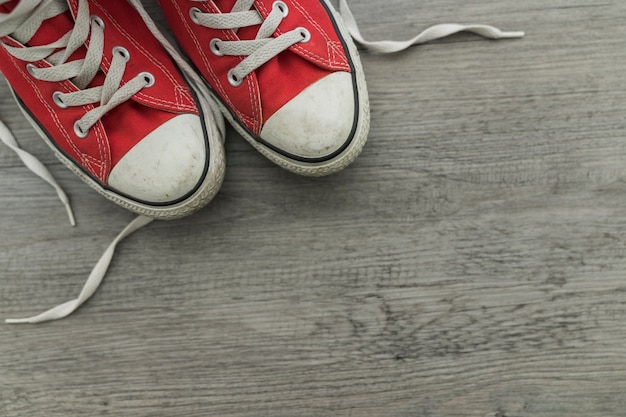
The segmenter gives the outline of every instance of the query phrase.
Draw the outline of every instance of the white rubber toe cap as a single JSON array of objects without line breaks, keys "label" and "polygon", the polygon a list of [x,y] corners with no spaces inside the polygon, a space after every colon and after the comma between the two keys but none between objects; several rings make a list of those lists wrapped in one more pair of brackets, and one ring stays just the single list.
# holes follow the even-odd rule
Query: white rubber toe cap
[{"label": "white rubber toe cap", "polygon": [[208,157],[201,122],[198,116],[186,114],[177,116],[162,125],[143,139],[124,156],[113,169],[109,177],[109,186],[133,199],[151,203],[161,204],[175,201],[185,196],[195,189],[202,179]]},{"label": "white rubber toe cap", "polygon": [[354,89],[351,74],[346,72],[335,72],[325,77],[308,87],[268,119],[264,126],[260,135],[263,140],[277,148],[297,157],[311,159],[328,157],[343,147],[348,140],[354,124],[355,110]]}]

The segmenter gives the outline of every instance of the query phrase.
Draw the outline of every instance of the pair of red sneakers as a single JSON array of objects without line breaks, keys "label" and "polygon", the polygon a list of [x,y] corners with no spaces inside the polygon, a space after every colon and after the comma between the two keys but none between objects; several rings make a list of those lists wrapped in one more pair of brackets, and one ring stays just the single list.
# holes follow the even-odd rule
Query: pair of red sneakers
[{"label": "pair of red sneakers", "polygon": [[194,66],[191,70],[157,30],[139,3],[125,0],[17,0],[0,2],[0,70],[7,79],[21,109],[58,158],[100,194],[132,211],[155,218],[170,219],[187,215],[208,203],[220,187],[224,172],[223,132],[220,128],[222,113],[253,146],[277,164],[299,174],[317,176],[339,171],[355,159],[366,141],[369,117],[366,87],[356,48],[332,6],[326,1],[223,0],[219,1],[160,0],[161,7],[179,44]]},{"label": "pair of red sneakers", "polygon": [[[328,0],[158,0],[171,30],[188,61],[163,37],[138,0],[0,0],[0,70],[8,81],[19,107],[56,156],[83,180],[109,200],[142,215],[117,237],[98,263],[79,297],[39,316],[14,322],[50,320],[68,315],[93,293],[104,275],[117,242],[152,219],[175,219],[192,213],[208,203],[218,191],[224,177],[224,117],[261,153],[282,167],[301,175],[320,176],[338,172],[356,159],[366,142],[369,126],[369,105],[364,75],[353,37],[366,47],[381,52],[391,52],[466,29],[493,38],[521,36],[521,33],[504,33],[487,26],[438,25],[405,43],[363,41],[344,0],[339,0],[339,14]],[[28,167],[55,186],[45,167],[18,147],[9,131],[0,122],[0,139],[17,151]],[[72,214],[63,191],[57,186],[57,192]]]}]

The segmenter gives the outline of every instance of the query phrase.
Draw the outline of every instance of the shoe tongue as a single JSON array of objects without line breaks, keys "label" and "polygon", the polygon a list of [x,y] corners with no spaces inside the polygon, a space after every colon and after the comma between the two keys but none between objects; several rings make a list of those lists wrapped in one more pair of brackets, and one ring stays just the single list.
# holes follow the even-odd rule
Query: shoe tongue
[{"label": "shoe tongue", "polygon": [[213,2],[218,9],[223,13],[230,12],[233,8],[237,0],[214,0]]}]

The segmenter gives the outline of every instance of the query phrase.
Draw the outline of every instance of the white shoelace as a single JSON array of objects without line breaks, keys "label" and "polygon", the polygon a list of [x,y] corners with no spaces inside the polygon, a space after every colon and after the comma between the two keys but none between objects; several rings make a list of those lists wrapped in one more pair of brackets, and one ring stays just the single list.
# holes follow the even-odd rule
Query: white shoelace
[{"label": "white shoelace", "polygon": [[[297,28],[273,38],[274,33],[288,13],[287,5],[280,1],[274,2],[272,10],[265,20],[254,7],[255,0],[238,0],[229,13],[205,13],[194,7],[189,11],[194,23],[213,29],[228,29],[236,31],[240,28],[261,25],[254,40],[228,41],[215,38],[210,42],[210,49],[215,55],[240,56],[246,57],[243,61],[228,72],[228,81],[234,86],[240,85],[245,77],[285,50],[298,43],[309,42],[311,34],[306,28]],[[372,52],[387,53],[399,52],[415,45],[442,38],[463,31],[468,31],[490,39],[516,38],[525,36],[523,32],[504,32],[492,26],[484,25],[441,24],[430,27],[412,39],[405,41],[383,41],[373,42],[365,40],[359,30],[356,21],[345,0],[340,0],[339,11],[351,36],[361,45]],[[205,2],[208,0],[194,0],[198,2]]]},{"label": "white shoelace", "polygon": [[[298,28],[277,37],[272,37],[287,12],[285,3],[277,2],[265,21],[253,7],[255,0],[238,0],[230,13],[208,14],[192,9],[195,23],[206,27],[237,30],[242,27],[261,25],[255,41],[229,41],[215,40],[210,44],[215,54],[245,56],[244,60],[229,72],[229,81],[234,85],[241,84],[246,76],[288,48],[300,42],[307,42],[310,35],[306,28]],[[82,90],[90,83],[99,69],[102,56],[103,35],[101,23],[89,17],[87,0],[79,0],[79,10],[74,29],[53,44],[34,48],[13,48],[0,44],[21,60],[34,62],[45,58],[53,65],[49,68],[29,67],[33,76],[42,80],[55,81],[70,79]],[[76,122],[76,134],[86,133],[108,111],[127,100],[152,82],[148,73],[142,73],[120,88],[120,83],[125,70],[126,56],[121,48],[114,55],[110,70],[103,85],[74,93],[57,95],[58,105],[75,106],[100,104]],[[364,39],[345,0],[340,0],[339,11],[352,38],[368,50],[381,53],[397,52],[418,44],[441,38],[462,31],[469,31],[491,39],[524,37],[524,32],[503,32],[493,26],[448,24],[432,26],[408,41],[384,41],[372,42]],[[93,295],[105,276],[117,246],[126,237],[150,223],[153,219],[139,215],[125,227],[109,246],[91,272],[78,297],[33,317],[18,319],[8,319],[5,323],[38,323],[67,317]],[[43,21],[67,10],[65,0],[21,0],[13,11],[7,15],[0,14],[0,36],[13,35],[24,43],[32,37]],[[225,128],[224,120],[204,83],[164,36],[144,9],[140,0],[128,0],[139,12],[143,20],[183,71],[198,95],[208,126],[217,125],[217,131],[211,133],[224,138]],[[0,120],[0,140],[17,153],[28,168],[55,188],[59,198],[65,207],[72,225],[75,221],[67,196],[42,163],[20,148],[8,128]],[[91,40],[85,60],[66,62],[70,55],[83,45],[87,38]],[[62,47],[62,52],[52,53]],[[0,5],[9,1],[0,0]]]},{"label": "white shoelace", "polygon": [[525,36],[524,32],[518,31],[508,32],[504,32],[497,28],[487,25],[482,25],[444,24],[435,25],[426,29],[412,39],[405,41],[389,41],[389,40],[373,42],[364,39],[359,30],[355,19],[345,0],[339,0],[339,11],[349,32],[353,39],[368,50],[371,51],[385,54],[399,52],[409,48],[409,47],[449,36],[453,34],[465,31],[471,32],[489,39],[500,39],[519,38]]},{"label": "white shoelace", "polygon": [[[99,69],[103,43],[101,27],[98,21],[90,19],[86,0],[80,0],[75,29],[53,44],[29,49],[9,49],[10,53],[26,61],[35,61],[46,58],[55,67],[33,70],[33,75],[49,81],[71,79],[80,88],[87,86]],[[86,131],[111,109],[127,100],[144,87],[148,81],[145,74],[140,74],[130,82],[119,88],[125,68],[124,53],[114,54],[112,65],[103,86],[58,96],[65,106],[77,106],[90,103],[100,102],[100,106],[86,114],[77,124],[80,131]],[[4,320],[8,324],[37,323],[64,318],[72,313],[94,294],[105,276],[118,244],[134,232],[151,223],[154,219],[140,215],[131,221],[113,240],[92,270],[77,298],[68,301],[32,317]],[[0,14],[0,36],[12,34],[23,42],[35,33],[43,21],[67,10],[67,2],[55,0],[22,0],[9,15]],[[225,122],[203,82],[161,33],[142,6],[140,0],[130,0],[140,13],[146,24],[183,71],[196,91],[210,134],[225,137]],[[13,135],[4,123],[0,121],[0,140],[16,153],[30,170],[47,182],[55,189],[68,214],[71,224],[75,225],[74,216],[67,196],[48,170],[36,157],[20,148]],[[66,50],[80,48],[89,35],[89,29],[92,35],[87,55],[84,60],[65,63],[66,58],[63,54],[72,55]],[[66,48],[65,50],[51,55],[57,48]],[[8,0],[0,0],[1,5]],[[0,43],[0,48],[7,46]]]},{"label": "white shoelace", "polygon": [[92,270],[78,297],[69,301],[65,302],[38,315],[27,318],[15,319],[6,319],[5,322],[9,324],[17,324],[28,323],[32,324],[64,318],[72,313],[94,294],[105,276],[117,246],[121,241],[134,232],[145,226],[155,219],[144,216],[137,216],[134,220],[129,223],[111,243]]},{"label": "white shoelace", "polygon": [[69,199],[64,191],[56,181],[49,171],[36,157],[20,148],[12,133],[4,123],[0,120],[0,140],[18,155],[26,167],[49,184],[55,189],[60,200],[64,206],[68,214],[70,225],[75,226],[76,224],[73,212],[70,204]]}]

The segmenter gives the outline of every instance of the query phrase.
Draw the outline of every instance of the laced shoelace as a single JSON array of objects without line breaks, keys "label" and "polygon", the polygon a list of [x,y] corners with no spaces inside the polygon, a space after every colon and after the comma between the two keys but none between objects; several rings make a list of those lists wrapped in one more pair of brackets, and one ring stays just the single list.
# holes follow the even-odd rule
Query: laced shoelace
[{"label": "laced shoelace", "polygon": [[[216,38],[210,42],[210,49],[216,56],[238,56],[245,57],[240,63],[228,72],[228,82],[235,87],[241,85],[245,77],[279,54],[297,43],[307,43],[311,38],[311,34],[306,28],[300,27],[275,37],[273,35],[289,12],[286,3],[276,0],[269,15],[264,19],[254,7],[255,0],[238,0],[229,13],[206,13],[193,6],[189,12],[193,22],[198,25],[213,29],[232,30],[236,31],[244,27],[261,25],[254,40],[245,40],[229,41]],[[442,38],[463,31],[468,31],[490,39],[518,38],[524,36],[524,32],[504,32],[492,26],[484,25],[441,24],[430,27],[408,41],[380,41],[374,42],[365,40],[361,34],[355,19],[345,0],[340,0],[339,11],[352,38],[369,51],[381,53],[392,53],[401,51],[415,45]],[[205,2],[208,0],[193,0],[197,2]]]},{"label": "laced shoelace", "polygon": [[254,40],[227,41],[216,38],[211,41],[210,48],[215,55],[242,56],[246,57],[242,62],[228,72],[228,81],[234,86],[239,86],[248,75],[279,54],[297,43],[306,42],[310,39],[310,32],[305,28],[298,28],[275,37],[272,37],[288,12],[286,4],[280,1],[274,2],[272,10],[265,20],[253,7],[256,0],[238,0],[229,13],[214,14],[210,13],[204,13],[196,7],[190,8],[190,14],[193,22],[199,25],[214,29],[236,30],[245,27],[261,25]]},{"label": "laced shoelace", "polygon": [[[87,88],[100,69],[102,59],[105,55],[104,46],[104,24],[99,18],[90,18],[88,0],[79,0],[77,14],[74,28],[56,41],[47,45],[22,48],[3,45],[10,54],[23,61],[28,62],[27,68],[32,77],[41,81],[56,82],[71,80],[80,91],[69,93],[54,93],[53,100],[60,108],[98,104],[93,108],[74,124],[75,134],[82,138],[86,137],[90,128],[96,124],[104,115],[119,105],[127,101],[138,92],[154,84],[154,77],[149,73],[140,73],[123,85],[121,83],[129,57],[128,51],[121,47],[113,48],[111,64],[104,82],[101,86]],[[0,17],[0,37],[10,35],[23,44],[27,44],[39,29],[44,20],[66,12],[69,8],[67,2],[55,0],[21,0],[17,7],[10,13]],[[83,59],[68,61],[74,52],[85,46],[88,38],[89,44],[86,55]],[[45,59],[52,66],[40,68],[31,63]],[[1,5],[8,0],[0,0]]]},{"label": "laced shoelace", "polygon": [[[107,112],[124,102],[153,81],[149,73],[141,73],[132,80],[120,87],[127,56],[122,49],[113,52],[111,67],[102,86],[84,89],[94,78],[100,67],[103,52],[103,25],[96,19],[90,18],[87,0],[80,0],[76,24],[73,30],[54,43],[42,47],[16,48],[0,43],[0,47],[4,47],[15,56],[28,62],[46,59],[52,66],[48,68],[30,68],[31,75],[45,81],[58,81],[70,79],[82,90],[74,93],[59,94],[53,99],[63,106],[76,106],[99,103],[97,107],[84,115],[75,125],[76,133],[85,133]],[[154,219],[139,214],[114,239],[95,265],[77,297],[32,317],[4,320],[8,324],[37,323],[64,318],[72,313],[94,294],[105,276],[118,244],[131,234],[151,223]],[[0,14],[0,36],[12,35],[25,44],[45,20],[67,10],[67,3],[63,0],[22,0],[9,15]],[[138,0],[129,0],[137,9],[146,24],[182,70],[196,93],[208,127],[215,126],[216,130],[210,129],[209,134],[224,138],[225,122],[203,82],[165,37],[161,33]],[[47,169],[36,157],[20,148],[14,136],[5,124],[0,120],[0,140],[18,155],[27,168],[52,186],[65,207],[72,225],[75,221],[68,197]],[[83,46],[86,38],[90,38],[89,47],[85,60],[65,62],[72,52]],[[8,1],[0,0],[0,5]]]},{"label": "laced shoelace", "polygon": [[[190,10],[196,24],[216,29],[237,29],[248,26],[261,25],[254,41],[224,41],[216,39],[209,45],[216,55],[234,55],[247,57],[228,73],[229,82],[239,86],[245,77],[285,50],[296,44],[310,40],[310,34],[306,28],[298,28],[274,38],[273,35],[288,11],[284,2],[276,1],[272,11],[265,20],[253,8],[254,0],[238,0],[230,13],[216,14],[202,13],[197,7]],[[9,49],[15,56],[30,62],[46,58],[53,66],[49,68],[29,67],[32,75],[48,81],[71,79],[81,88],[86,87],[98,71],[102,55],[102,26],[98,20],[89,18],[87,0],[80,0],[75,29],[56,42],[42,47]],[[106,113],[152,82],[148,73],[142,73],[120,88],[127,55],[121,49],[115,51],[109,74],[102,86],[67,94],[58,94],[55,98],[59,105],[74,106],[98,103],[99,105],[76,122],[76,134],[84,134]],[[372,42],[364,39],[345,0],[340,0],[339,11],[351,36],[360,44],[370,51],[382,53],[398,52],[415,45],[444,37],[462,31],[469,31],[491,39],[524,37],[524,32],[503,32],[493,26],[477,25],[443,24],[430,27],[412,39],[405,41],[384,41]],[[67,317],[93,295],[105,276],[117,246],[126,237],[154,220],[145,216],[137,216],[116,237],[93,268],[78,297],[57,306],[41,314],[29,318],[4,320],[8,323],[38,323]],[[66,10],[59,0],[22,0],[9,15],[0,15],[0,37],[15,33],[23,41],[34,34],[44,20]],[[137,9],[145,23],[183,71],[197,93],[208,124],[217,124],[217,134],[224,139],[225,123],[216,104],[202,80],[164,36],[143,7],[140,0],[127,0]],[[0,140],[17,153],[27,167],[53,187],[67,211],[72,226],[75,222],[67,196],[43,164],[30,154],[20,148],[8,128],[0,120]],[[91,35],[87,56],[81,61],[66,62],[71,53],[83,45]],[[59,47],[65,50],[54,53]],[[0,0],[0,5],[9,1]]]}]

